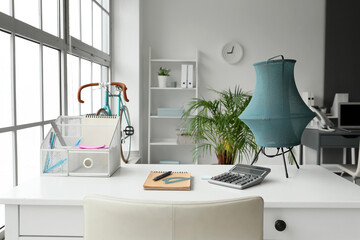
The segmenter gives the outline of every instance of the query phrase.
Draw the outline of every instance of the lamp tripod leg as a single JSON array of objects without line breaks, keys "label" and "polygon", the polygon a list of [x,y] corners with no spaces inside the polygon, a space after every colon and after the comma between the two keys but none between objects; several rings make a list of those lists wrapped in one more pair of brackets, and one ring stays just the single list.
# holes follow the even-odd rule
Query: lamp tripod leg
[{"label": "lamp tripod leg", "polygon": [[256,161],[259,155],[263,148],[262,146],[256,154],[255,157],[252,162],[251,165],[253,165]]},{"label": "lamp tripod leg", "polygon": [[288,175],[286,163],[285,156],[283,148],[281,148],[282,152],[283,160],[285,169],[286,177],[287,179],[288,177]]},{"label": "lamp tripod leg", "polygon": [[289,150],[291,154],[298,169],[299,169],[299,166],[293,153],[290,148]]}]

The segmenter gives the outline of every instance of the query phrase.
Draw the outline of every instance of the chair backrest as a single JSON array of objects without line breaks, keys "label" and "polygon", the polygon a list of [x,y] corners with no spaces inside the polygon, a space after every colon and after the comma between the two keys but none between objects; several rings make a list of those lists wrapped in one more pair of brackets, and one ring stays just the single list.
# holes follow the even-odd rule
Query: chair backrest
[{"label": "chair backrest", "polygon": [[89,196],[84,199],[84,240],[119,240],[123,239],[130,240],[172,240],[202,240],[217,240],[221,239],[232,240],[263,240],[263,219],[264,203],[262,197],[251,197],[229,200],[201,202],[163,202],[119,199],[102,196]]}]

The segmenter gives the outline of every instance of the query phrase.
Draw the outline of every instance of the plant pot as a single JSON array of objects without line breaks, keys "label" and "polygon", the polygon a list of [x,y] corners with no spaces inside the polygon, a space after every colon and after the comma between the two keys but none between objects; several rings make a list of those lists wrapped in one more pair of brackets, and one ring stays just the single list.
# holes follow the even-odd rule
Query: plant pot
[{"label": "plant pot", "polygon": [[158,80],[159,86],[160,88],[164,88],[167,87],[167,84],[169,76],[158,76]]}]

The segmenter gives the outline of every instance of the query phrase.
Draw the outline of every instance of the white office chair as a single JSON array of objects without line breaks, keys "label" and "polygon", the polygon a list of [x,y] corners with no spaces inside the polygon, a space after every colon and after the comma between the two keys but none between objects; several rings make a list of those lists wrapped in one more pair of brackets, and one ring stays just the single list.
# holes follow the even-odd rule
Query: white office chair
[{"label": "white office chair", "polygon": [[353,181],[356,185],[356,182],[357,178],[360,178],[360,142],[359,144],[359,148],[358,161],[357,165],[347,164],[349,165],[342,164],[344,165],[338,165],[338,166],[343,172],[342,171],[341,176],[345,173],[346,173],[352,176],[353,180]]},{"label": "white office chair", "polygon": [[119,199],[102,196],[89,196],[84,199],[84,240],[119,240],[123,239],[128,240],[203,240],[218,240],[222,239],[227,240],[263,240],[263,217],[264,205],[262,197],[250,197],[238,199],[218,201],[200,202],[163,202]]}]

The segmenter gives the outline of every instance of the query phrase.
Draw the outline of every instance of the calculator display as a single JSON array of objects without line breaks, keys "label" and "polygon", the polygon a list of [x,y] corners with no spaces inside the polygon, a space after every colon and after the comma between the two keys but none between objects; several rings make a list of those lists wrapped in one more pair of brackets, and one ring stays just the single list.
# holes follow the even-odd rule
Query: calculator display
[{"label": "calculator display", "polygon": [[235,168],[231,170],[234,172],[242,173],[247,174],[261,175],[265,172],[264,170],[260,170],[252,168],[246,168],[239,166],[235,166]]}]

